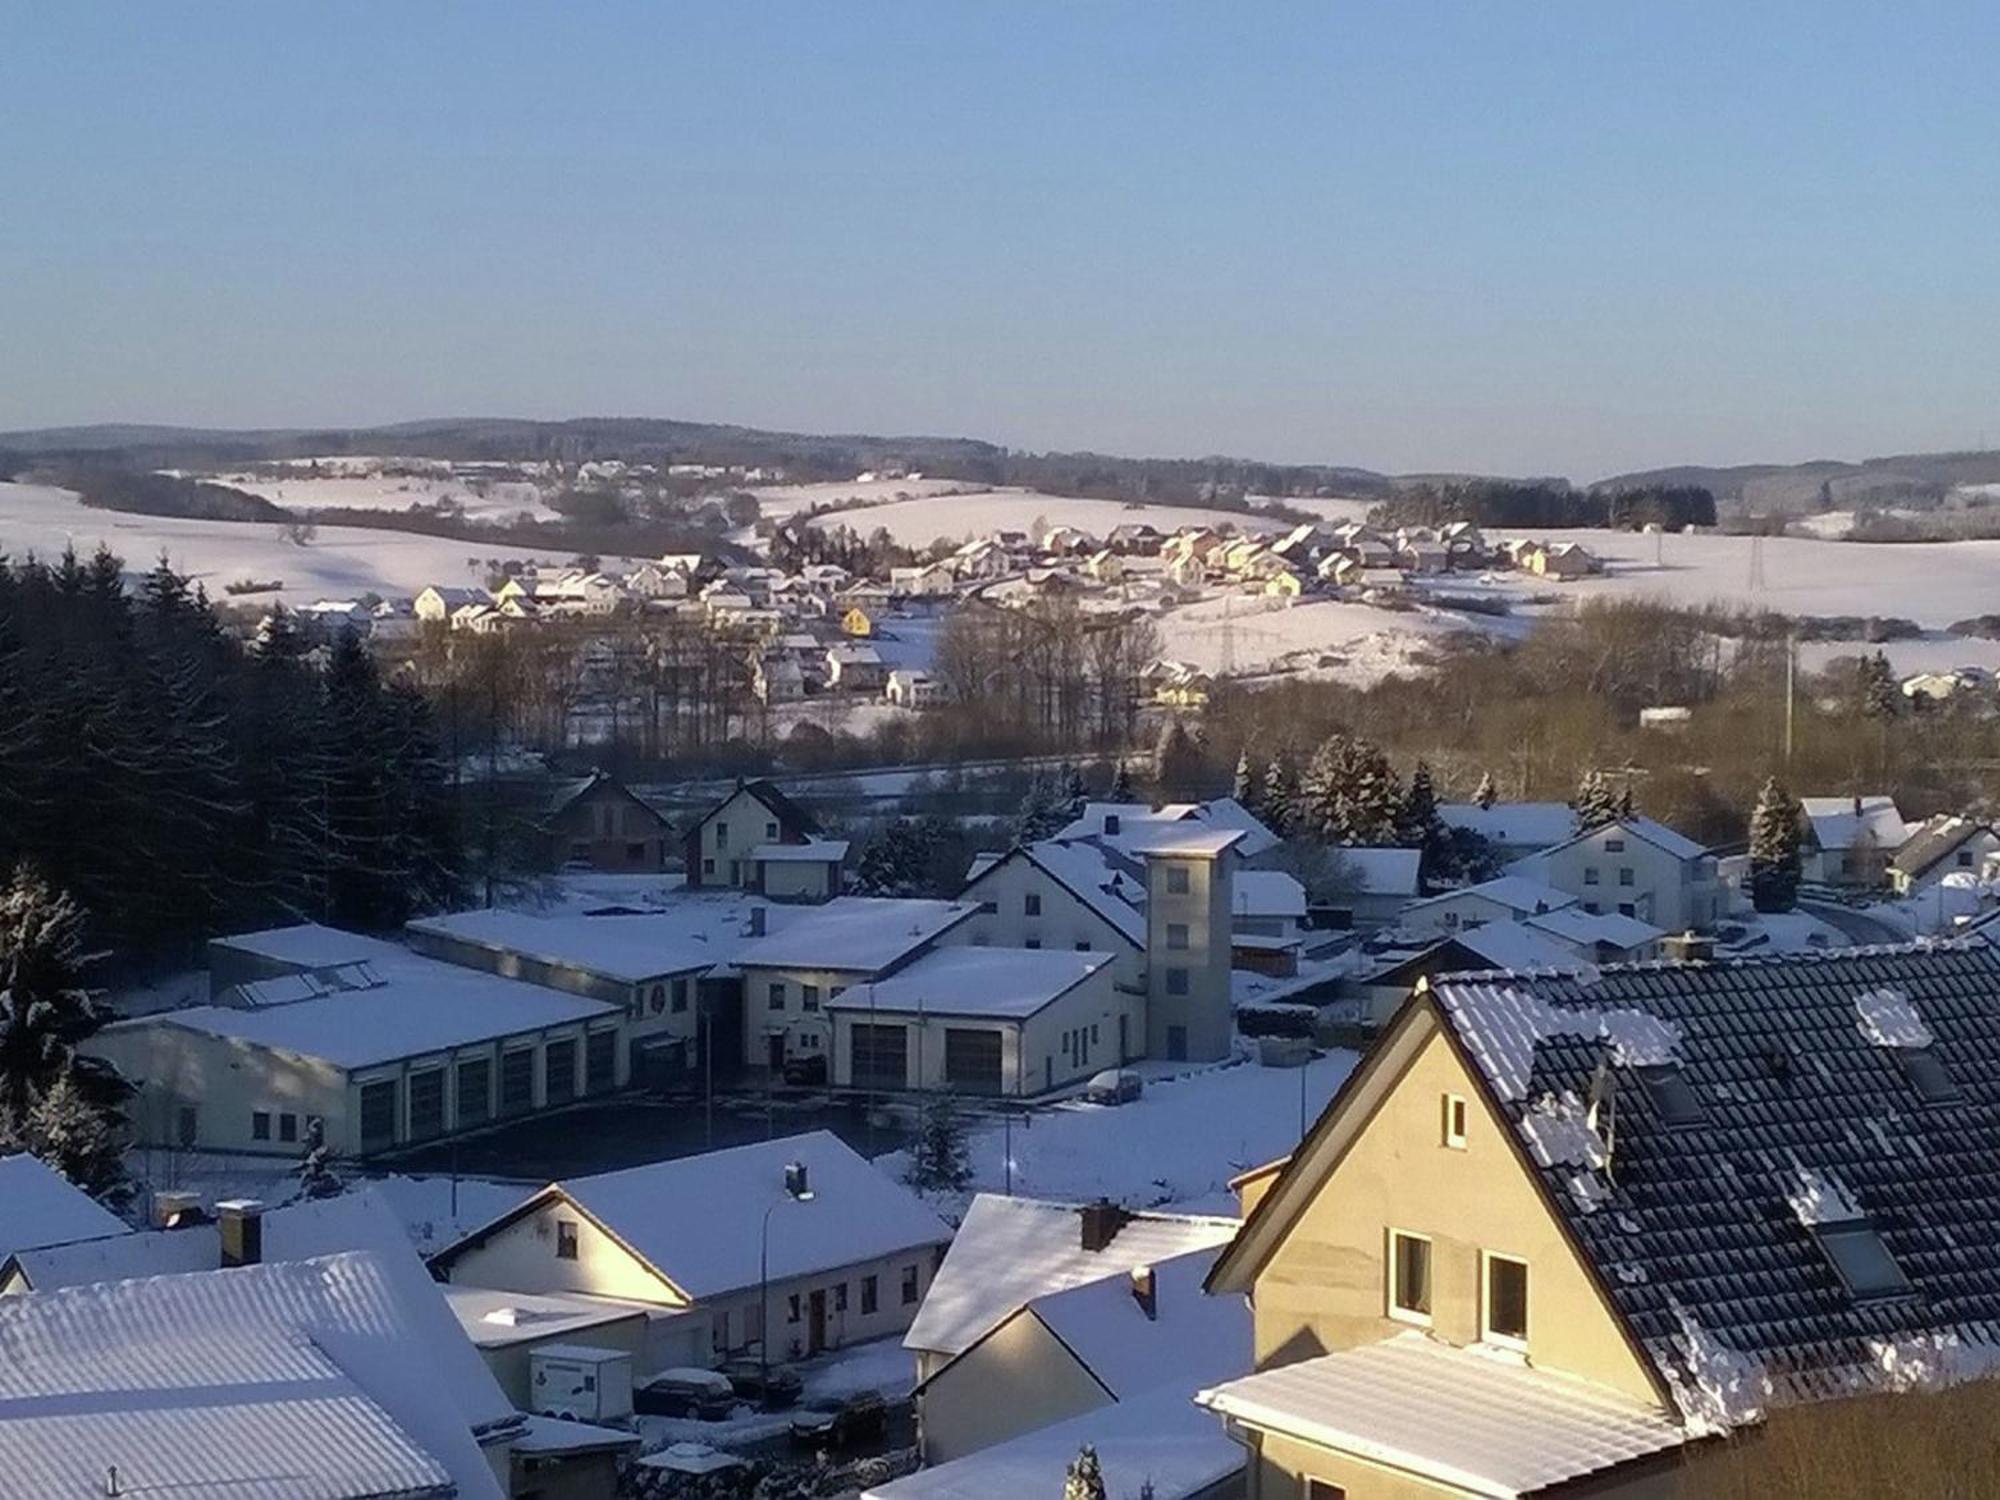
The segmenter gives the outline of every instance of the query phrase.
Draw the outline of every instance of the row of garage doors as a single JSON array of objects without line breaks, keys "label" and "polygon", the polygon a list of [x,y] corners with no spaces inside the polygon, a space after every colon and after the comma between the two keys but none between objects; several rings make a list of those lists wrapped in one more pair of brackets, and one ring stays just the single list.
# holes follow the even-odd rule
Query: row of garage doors
[{"label": "row of garage doors", "polygon": [[[868,1089],[902,1089],[910,1086],[909,1053],[910,1028],[906,1025],[857,1023],[851,1029],[851,1074],[853,1087]],[[1002,1032],[989,1029],[946,1028],[944,1034],[944,1081],[949,1088],[968,1093],[999,1095],[1003,1087]]]}]

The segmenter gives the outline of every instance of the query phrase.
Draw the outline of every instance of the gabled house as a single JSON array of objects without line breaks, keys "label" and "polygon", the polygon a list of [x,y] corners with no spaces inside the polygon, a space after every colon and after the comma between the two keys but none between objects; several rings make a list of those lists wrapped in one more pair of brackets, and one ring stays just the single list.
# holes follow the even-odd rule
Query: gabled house
[{"label": "gabled house", "polygon": [[1489,806],[1474,802],[1448,802],[1438,804],[1439,819],[1448,827],[1477,835],[1489,845],[1495,857],[1503,864],[1556,847],[1578,833],[1576,813],[1566,802],[1508,802],[1496,801]]},{"label": "gabled house", "polygon": [[1575,897],[1542,881],[1518,875],[1505,875],[1406,904],[1395,919],[1399,931],[1415,936],[1447,936],[1488,924],[1520,921],[1576,904]]},{"label": "gabled house", "polygon": [[1714,857],[1701,845],[1652,819],[1637,815],[1579,833],[1563,844],[1508,865],[1508,873],[1542,881],[1576,898],[1587,913],[1614,912],[1671,931],[1706,929],[1719,920],[1726,908]]},{"label": "gabled house", "polygon": [[671,835],[669,822],[610,774],[595,770],[586,776],[557,784],[550,793],[542,825],[549,843],[549,862],[552,867],[626,873],[662,871]]},{"label": "gabled house", "polygon": [[[775,1363],[907,1330],[951,1238],[951,1229],[908,1188],[881,1172],[829,1132],[815,1132],[549,1184],[506,1213],[431,1257],[432,1271],[454,1286],[541,1295],[586,1296],[640,1305],[668,1328],[692,1317],[707,1337],[703,1360],[761,1347]],[[657,1357],[686,1361],[688,1341],[677,1331]]]},{"label": "gabled house", "polygon": [[1964,884],[1983,881],[2000,851],[2000,836],[1989,823],[1948,813],[1935,817],[1918,826],[1897,850],[1888,867],[1892,889],[1901,897],[1919,896],[1938,887],[1948,877],[1957,875]]},{"label": "gabled house", "polygon": [[951,569],[939,563],[927,563],[906,567],[892,567],[890,571],[890,589],[893,596],[928,599],[949,597],[953,593],[954,579]]},{"label": "gabled house", "polygon": [[927,709],[941,705],[946,699],[945,685],[929,672],[908,668],[890,670],[885,681],[885,698],[891,705],[911,709]]},{"label": "gabled house", "polygon": [[871,638],[876,632],[875,620],[869,611],[857,604],[847,608],[840,617],[840,628],[845,635],[862,639]]},{"label": "gabled house", "polygon": [[828,686],[842,691],[879,692],[886,683],[888,668],[875,646],[858,642],[838,642],[828,647],[825,654]]},{"label": "gabled house", "polygon": [[[1202,1284],[1217,1255],[1209,1248],[1136,1265],[1122,1275],[1106,1276],[1036,1297],[1008,1315],[918,1386],[920,1446],[926,1464],[946,1463],[1087,1412],[1165,1389],[1188,1399],[1201,1387],[1249,1373],[1251,1320],[1241,1297],[1207,1297]],[[1107,1204],[1083,1213],[1118,1213]]]},{"label": "gabled house", "polygon": [[1871,889],[1886,882],[1889,862],[1908,839],[1910,831],[1891,796],[1858,794],[1851,796],[1815,796],[1800,798],[1806,824],[1802,856],[1802,875],[1808,882]]},{"label": "gabled house", "polygon": [[413,602],[412,611],[417,620],[429,623],[448,622],[462,608],[472,605],[490,605],[494,599],[482,588],[431,585],[417,594]]},{"label": "gabled house", "polygon": [[1211,1388],[1199,1397],[1246,1444],[1259,1496],[1636,1496],[1696,1492],[1715,1437],[1749,1430],[1779,1406],[1917,1387],[1994,1371],[1988,1324],[2000,1314],[2000,1084],[1983,1061],[2000,1038],[1985,998],[2000,981],[2000,951],[1973,941],[1676,966],[1626,965],[1571,975],[1497,973],[1436,980],[1408,1003],[1287,1162],[1246,1190],[1244,1227],[1208,1279],[1211,1292],[1251,1296],[1258,1373]]},{"label": "gabled house", "polygon": [[754,864],[746,857],[751,849],[776,843],[803,843],[819,834],[819,826],[812,816],[767,779],[739,782],[731,793],[684,832],[682,842],[687,885],[691,888],[720,885],[746,887],[754,876]]}]

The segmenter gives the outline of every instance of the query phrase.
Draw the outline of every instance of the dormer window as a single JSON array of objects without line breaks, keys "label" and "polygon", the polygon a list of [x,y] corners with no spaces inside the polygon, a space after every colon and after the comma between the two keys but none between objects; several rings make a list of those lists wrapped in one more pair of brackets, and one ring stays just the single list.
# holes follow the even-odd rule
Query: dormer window
[{"label": "dormer window", "polygon": [[1925,1048],[1898,1048],[1897,1054],[1913,1088],[1926,1103],[1940,1103],[1952,1101],[1959,1096],[1958,1088],[1932,1051]]},{"label": "dormer window", "polygon": [[1872,1226],[1866,1220],[1858,1219],[1811,1225],[1812,1234],[1854,1299],[1860,1300],[1905,1295],[1912,1289],[1908,1280]]},{"label": "dormer window", "polygon": [[1678,1065],[1642,1066],[1635,1071],[1659,1119],[1670,1128],[1680,1128],[1702,1124],[1705,1116],[1702,1106]]}]

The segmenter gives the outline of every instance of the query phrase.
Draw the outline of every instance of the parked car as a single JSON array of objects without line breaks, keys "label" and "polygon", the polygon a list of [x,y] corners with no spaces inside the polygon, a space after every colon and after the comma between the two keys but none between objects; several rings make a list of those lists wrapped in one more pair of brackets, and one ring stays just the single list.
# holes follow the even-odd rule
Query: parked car
[{"label": "parked car", "polygon": [[795,1372],[785,1367],[760,1368],[759,1362],[753,1359],[737,1359],[724,1362],[717,1367],[717,1372],[725,1376],[740,1399],[761,1405],[770,1410],[784,1409],[797,1403],[802,1393],[804,1383]]},{"label": "parked car", "polygon": [[782,1079],[788,1086],[819,1086],[827,1083],[828,1073],[827,1057],[822,1053],[787,1057],[782,1068]]},{"label": "parked car", "polygon": [[689,1367],[663,1369],[634,1388],[633,1409],[640,1414],[694,1418],[711,1421],[727,1419],[740,1400],[728,1377],[718,1371]]},{"label": "parked car", "polygon": [[884,1436],[887,1429],[887,1407],[878,1392],[861,1392],[842,1401],[824,1406],[807,1408],[795,1413],[791,1421],[791,1436],[795,1443],[816,1448],[839,1449]]},{"label": "parked car", "polygon": [[1086,1085],[1084,1098],[1089,1102],[1104,1105],[1118,1105],[1139,1098],[1143,1091],[1143,1080],[1137,1072],[1127,1069],[1107,1069],[1093,1076]]}]

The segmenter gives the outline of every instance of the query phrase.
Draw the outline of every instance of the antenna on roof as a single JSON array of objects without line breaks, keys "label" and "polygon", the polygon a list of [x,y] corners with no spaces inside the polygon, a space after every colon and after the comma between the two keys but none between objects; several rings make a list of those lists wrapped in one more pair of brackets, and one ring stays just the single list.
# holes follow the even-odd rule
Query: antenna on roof
[{"label": "antenna on roof", "polygon": [[1597,1064],[1589,1084],[1586,1123],[1591,1130],[1601,1136],[1605,1144],[1605,1173],[1607,1178],[1615,1182],[1617,1074],[1608,1053]]}]

